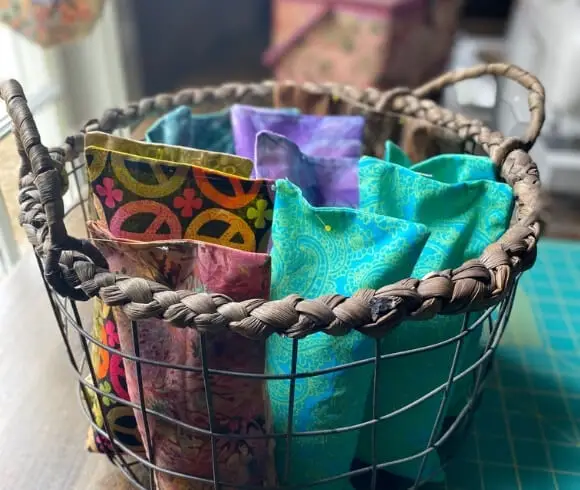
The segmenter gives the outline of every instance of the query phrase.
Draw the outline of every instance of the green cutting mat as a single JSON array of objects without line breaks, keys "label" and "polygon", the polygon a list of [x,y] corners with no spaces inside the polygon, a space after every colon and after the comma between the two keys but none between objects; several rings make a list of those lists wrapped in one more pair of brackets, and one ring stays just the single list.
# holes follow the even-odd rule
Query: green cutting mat
[{"label": "green cutting mat", "polygon": [[539,245],[538,259],[534,268],[523,276],[507,331],[497,351],[494,364],[473,429],[463,450],[448,472],[447,490],[580,490],[580,243],[544,240]]}]

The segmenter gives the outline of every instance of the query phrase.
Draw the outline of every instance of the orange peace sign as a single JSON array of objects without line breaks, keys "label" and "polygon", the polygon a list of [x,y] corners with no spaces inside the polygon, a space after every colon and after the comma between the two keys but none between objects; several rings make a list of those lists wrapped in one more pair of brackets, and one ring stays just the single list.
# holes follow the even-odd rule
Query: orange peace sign
[{"label": "orange peace sign", "polygon": [[[107,374],[109,370],[110,358],[110,353],[105,349],[97,345],[98,359],[96,370],[96,375],[98,379],[103,379]],[[105,328],[101,325],[98,335],[99,336],[98,340],[105,345],[107,345],[107,334]]]},{"label": "orange peace sign", "polygon": [[[256,246],[256,241],[254,232],[250,226],[241,218],[230,212],[219,208],[204,210],[192,220],[185,233],[184,238],[222,245],[237,249],[251,252],[255,252]],[[203,226],[212,221],[218,221],[226,223],[230,226],[217,238],[201,234],[200,231]],[[241,243],[232,241],[238,234],[242,239]]]},{"label": "orange peace sign", "polygon": [[[111,219],[109,225],[111,233],[116,237],[120,238],[143,241],[152,241],[174,239],[182,239],[182,227],[178,218],[172,211],[172,210],[163,204],[153,201],[143,200],[128,203],[120,207]],[[123,224],[130,218],[140,214],[153,214],[155,217],[143,232],[132,232],[123,230]],[[159,230],[166,224],[169,229],[169,233],[160,233]]]},{"label": "orange peace sign", "polygon": [[[250,189],[247,193],[242,186],[243,179],[221,175],[217,173],[211,173],[203,169],[193,168],[194,177],[201,193],[222,207],[228,209],[236,209],[244,207],[255,199],[263,182],[257,180],[253,181]],[[231,185],[234,195],[224,194],[209,181],[220,182],[224,182],[227,180]]]}]

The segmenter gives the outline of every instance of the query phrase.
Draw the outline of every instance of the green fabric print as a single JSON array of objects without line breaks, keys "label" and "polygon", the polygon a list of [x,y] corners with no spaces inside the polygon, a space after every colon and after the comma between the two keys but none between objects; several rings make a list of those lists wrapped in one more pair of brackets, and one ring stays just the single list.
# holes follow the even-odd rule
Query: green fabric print
[{"label": "green fabric print", "polygon": [[[271,299],[280,299],[294,292],[308,299],[335,293],[351,295],[361,288],[377,288],[410,275],[428,238],[427,228],[420,224],[346,208],[314,208],[306,201],[298,187],[286,180],[277,180],[272,233],[272,274]],[[371,364],[296,380],[293,431],[298,432],[339,428],[362,422],[366,397],[353,395],[366,393],[370,387],[373,369]],[[276,458],[279,479],[285,485],[303,485],[348,472],[356,449],[359,430],[332,435],[295,437],[292,441],[290,475],[285,477],[286,444],[284,439],[277,439]],[[309,372],[374,357],[374,341],[356,331],[340,337],[317,333],[299,341],[297,372]],[[273,429],[278,433],[287,433],[290,382],[286,380],[269,381],[267,386],[272,408]],[[291,374],[292,340],[275,335],[267,341],[266,370],[268,374]],[[341,479],[315,487],[327,490],[351,489],[348,479]]]},{"label": "green fabric print", "polygon": [[[478,257],[486,247],[501,236],[509,224],[513,206],[513,195],[510,186],[491,180],[493,164],[489,159],[459,155],[445,155],[433,158],[411,167],[407,157],[393,145],[387,145],[387,155],[394,163],[364,156],[359,163],[361,210],[421,223],[427,226],[431,235],[411,275],[420,278],[431,272],[458,267],[467,260]],[[431,351],[382,361],[378,411],[379,416],[392,412],[414,401],[447,381],[455,346],[454,344]],[[388,462],[425,451],[442,397],[441,392],[419,405],[379,424],[377,428],[378,452],[378,463]],[[403,323],[382,339],[381,348],[383,354],[434,344],[454,336],[461,331],[463,315],[437,317],[428,321]],[[468,336],[464,343],[459,360],[460,371],[473,363],[480,353],[479,341],[481,330]],[[472,386],[473,378],[468,376],[454,386],[446,415],[457,415],[458,405],[463,404]],[[389,472],[415,479],[422,457],[410,462],[387,467]],[[362,429],[357,456],[368,464],[371,460],[370,429]],[[431,475],[441,465],[435,452],[430,454],[423,475]],[[368,418],[372,407],[369,394],[366,411]],[[427,168],[431,177],[419,173]],[[442,170],[437,165],[437,158],[442,165]]]}]

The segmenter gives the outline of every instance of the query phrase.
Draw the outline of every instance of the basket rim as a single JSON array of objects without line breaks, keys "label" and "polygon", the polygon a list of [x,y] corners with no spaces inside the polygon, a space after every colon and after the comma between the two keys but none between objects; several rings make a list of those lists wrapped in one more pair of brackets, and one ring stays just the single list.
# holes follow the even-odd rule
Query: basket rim
[{"label": "basket rim", "polygon": [[[533,75],[513,65],[497,63],[449,72],[414,90],[397,88],[382,92],[374,88],[362,89],[329,83],[305,83],[265,81],[253,84],[231,83],[145,98],[122,109],[108,109],[100,120],[89,120],[81,132],[67,138],[61,147],[48,149],[43,146],[20,83],[12,80],[0,85],[0,97],[6,102],[13,126],[21,162],[20,175],[20,222],[37,254],[43,260],[44,276],[48,284],[61,296],[83,301],[98,295],[108,305],[121,307],[130,320],[160,318],[178,327],[192,327],[209,333],[228,329],[250,338],[265,338],[274,333],[299,339],[321,331],[336,337],[355,330],[372,337],[381,337],[405,320],[426,320],[440,314],[454,314],[481,310],[499,303],[511,288],[516,277],[533,265],[542,228],[541,215],[542,210],[541,187],[537,167],[528,154],[540,132],[545,116],[543,87]],[[249,97],[276,98],[282,88],[348,103],[357,108],[363,116],[384,117],[390,113],[415,118],[454,132],[461,138],[478,143],[499,168],[502,179],[513,188],[515,203],[515,221],[499,240],[489,245],[479,258],[467,261],[458,268],[432,272],[421,279],[408,278],[375,290],[363,288],[350,297],[335,294],[309,300],[294,294],[280,300],[254,299],[236,302],[224,295],[172,290],[151,280],[110,272],[106,260],[90,241],[69,236],[64,223],[64,208],[61,193],[66,183],[63,179],[65,163],[82,155],[85,133],[91,131],[109,132],[138,123],[148,116],[166,112],[180,105],[194,106],[209,102],[231,105]],[[452,83],[485,75],[504,76],[528,89],[531,121],[524,139],[508,138],[487,128],[483,123],[452,112],[424,97]]]}]

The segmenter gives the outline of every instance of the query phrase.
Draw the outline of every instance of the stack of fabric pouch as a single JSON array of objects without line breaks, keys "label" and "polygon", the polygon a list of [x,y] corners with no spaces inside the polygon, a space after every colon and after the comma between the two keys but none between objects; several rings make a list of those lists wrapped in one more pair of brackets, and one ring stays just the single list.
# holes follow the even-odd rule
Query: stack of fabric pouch
[{"label": "stack of fabric pouch", "polygon": [[314,206],[336,206],[358,208],[359,198],[358,158],[350,157],[324,157],[310,156],[303,153],[296,144],[283,136],[267,131],[262,131],[257,135],[256,144],[256,150],[255,171],[256,177],[274,180],[286,178],[299,187],[302,191],[306,200]]},{"label": "stack of fabric pouch", "polygon": [[249,106],[233,105],[231,109],[231,118],[236,154],[254,160],[256,136],[261,131],[267,130],[286,137],[298,145],[301,151],[310,156],[331,157],[360,157],[362,150],[362,142],[365,119],[361,116],[326,116],[306,115],[277,112],[268,113]]},{"label": "stack of fabric pouch", "polygon": [[[347,208],[315,208],[305,200],[299,188],[287,180],[277,180],[276,184],[275,217],[272,232],[272,276],[271,299],[280,299],[293,293],[310,299],[329,294],[351,295],[361,288],[376,288],[410,275],[429,235],[425,225]],[[373,372],[372,363],[360,366],[296,380],[292,431],[297,432],[331,429],[353,425],[362,421],[365,404],[365,394],[369,389]],[[290,454],[284,438],[278,439],[275,452],[279,480],[286,485],[302,485],[348,472],[356,449],[359,431],[353,430],[338,434],[292,437]],[[352,332],[336,338],[321,332],[298,341],[297,373],[310,372],[373,357],[375,341],[357,332]],[[288,433],[289,400],[290,380],[270,380],[267,385],[272,408],[273,429],[277,433]],[[293,340],[273,335],[267,340],[266,374],[290,374]],[[341,478],[316,487],[335,490],[350,488],[349,479]],[[289,461],[289,473],[285,472],[287,457]],[[363,291],[359,300],[367,301]],[[353,397],[352,392],[364,395]]]},{"label": "stack of fabric pouch", "polygon": [[[468,155],[441,155],[412,166],[410,161],[398,147],[389,143],[385,151],[389,162],[365,156],[360,163],[360,204],[361,210],[424,224],[430,230],[430,237],[413,271],[412,277],[421,278],[430,272],[458,267],[466,261],[480,256],[485,248],[501,236],[509,224],[513,206],[513,193],[508,185],[495,181],[495,170],[492,162],[487,158]],[[385,360],[381,362],[377,413],[380,417],[405,406],[447,382],[456,345],[454,344],[417,354]],[[425,401],[377,425],[377,463],[393,461],[419,453],[427,448],[443,395],[442,391]],[[453,337],[461,332],[463,315],[437,316],[432,320],[417,322],[405,322],[384,337],[381,343],[382,355],[434,344]],[[475,360],[480,352],[479,339],[481,329],[467,337],[460,352],[457,374]],[[474,380],[473,375],[455,385],[446,412],[450,416],[465,401]],[[421,465],[421,457],[408,462],[386,467],[386,471],[414,480]],[[357,457],[368,465],[371,461],[371,430],[368,426],[361,433]],[[441,468],[437,453],[431,451],[424,468],[424,477],[437,472]],[[372,419],[372,402],[370,394],[367,401],[366,420]],[[471,315],[470,320],[476,320],[476,315]]]},{"label": "stack of fabric pouch", "polygon": [[[144,143],[99,133],[87,133],[85,150],[91,187],[94,194],[98,220],[89,224],[94,243],[103,252],[112,270],[160,282],[169,288],[226,294],[238,300],[260,297],[269,298],[270,258],[264,253],[269,243],[273,202],[271,181],[243,179],[252,171],[252,161],[230,155]],[[210,430],[202,373],[141,364],[145,406],[163,416],[174,418],[203,430]],[[202,478],[213,479],[211,441],[207,435],[180,427],[158,416],[147,417],[153,445],[146,444],[146,429],[140,410],[135,410],[137,425],[149,458],[162,468]],[[254,435],[267,433],[270,425],[264,380],[212,375],[211,388],[215,415],[214,432]],[[133,333],[137,334],[140,355],[148,359],[201,368],[201,337],[195,329],[177,329],[157,319],[139,321],[133,326],[120,308],[113,308],[122,352],[134,354]],[[272,448],[267,439],[245,438],[232,439],[216,437],[218,474],[225,487],[239,485],[272,486],[275,482]],[[265,343],[225,334],[208,335],[206,339],[208,368],[263,374],[265,366]],[[156,472],[157,488],[164,490],[213,488],[206,483]],[[140,404],[136,368],[133,362],[125,361],[129,399]]]},{"label": "stack of fabric pouch", "polygon": [[[150,142],[194,148],[216,152],[234,154],[235,150],[230,112],[229,108],[219,112],[204,114],[194,114],[189,106],[180,106],[159,119],[147,130],[145,138]],[[298,114],[299,110],[291,108],[277,109],[255,107],[253,110],[259,119],[261,113],[274,115],[279,113]]]}]

